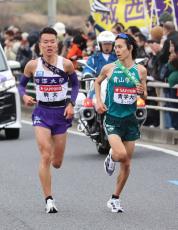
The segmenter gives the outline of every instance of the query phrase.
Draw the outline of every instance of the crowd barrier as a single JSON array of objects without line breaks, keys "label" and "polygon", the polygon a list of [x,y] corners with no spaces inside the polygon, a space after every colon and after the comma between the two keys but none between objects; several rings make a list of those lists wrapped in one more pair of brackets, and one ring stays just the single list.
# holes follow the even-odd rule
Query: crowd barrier
[{"label": "crowd barrier", "polygon": [[[166,83],[155,81],[150,81],[147,83],[147,87],[151,87],[155,88],[156,92],[156,96],[149,96],[148,94],[147,100],[150,101],[158,101],[157,105],[146,105],[146,108],[159,111],[160,123],[159,127],[154,128],[152,127],[147,127],[143,125],[142,130],[142,138],[143,140],[157,142],[157,143],[178,144],[178,130],[169,130],[165,129],[165,111],[174,112],[178,114],[178,109],[173,107],[167,107],[166,108],[165,103],[170,102],[178,103],[178,99],[166,98],[164,94],[164,89],[166,88],[170,88],[168,83]],[[36,94],[35,93],[34,83],[28,83],[28,85],[27,92],[32,95]],[[82,84],[82,88],[78,91],[86,93],[88,91],[85,89],[85,85],[84,84],[84,88]],[[177,85],[173,87],[178,89],[178,85]],[[18,82],[17,80],[17,84],[18,86]]]},{"label": "crowd barrier", "polygon": [[[149,96],[148,94],[147,100],[152,101],[157,101],[158,103],[159,104],[155,106],[153,105],[148,105],[146,106],[148,109],[159,110],[160,124],[159,128],[162,129],[166,128],[165,127],[165,120],[164,115],[165,117],[165,111],[178,113],[178,109],[173,107],[167,107],[166,108],[165,103],[169,102],[178,103],[178,96],[177,99],[167,98],[165,97],[164,90],[166,88],[170,88],[168,83],[166,83],[155,81],[151,81],[147,83],[147,87],[152,87],[156,89],[156,96]],[[173,87],[178,89],[178,85],[176,85]]]}]

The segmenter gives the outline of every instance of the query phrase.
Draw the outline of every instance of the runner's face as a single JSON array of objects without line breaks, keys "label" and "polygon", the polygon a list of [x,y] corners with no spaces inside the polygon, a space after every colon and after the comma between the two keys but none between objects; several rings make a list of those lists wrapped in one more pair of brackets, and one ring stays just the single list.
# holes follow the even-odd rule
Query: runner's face
[{"label": "runner's face", "polygon": [[115,52],[119,60],[123,60],[127,59],[130,55],[131,54],[131,50],[129,50],[124,39],[120,39],[118,38],[115,42],[115,48],[114,46]]},{"label": "runner's face", "polygon": [[42,34],[40,41],[40,49],[41,53],[45,56],[45,55],[49,56],[53,55],[57,53],[57,46],[58,48],[57,40],[56,36],[52,34]]}]

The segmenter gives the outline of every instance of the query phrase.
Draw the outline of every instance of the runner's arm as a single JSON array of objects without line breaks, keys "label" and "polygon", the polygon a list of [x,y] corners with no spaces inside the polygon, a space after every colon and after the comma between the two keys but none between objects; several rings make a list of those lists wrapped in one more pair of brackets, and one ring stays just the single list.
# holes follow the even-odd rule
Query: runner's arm
[{"label": "runner's arm", "polygon": [[107,75],[110,65],[105,65],[102,69],[99,76],[96,79],[94,84],[95,88],[96,98],[96,106],[97,112],[101,114],[102,113],[106,111],[107,109],[105,105],[102,101],[101,96],[101,85],[102,81],[104,81],[107,77]]},{"label": "runner's arm", "polygon": [[65,71],[68,73],[69,79],[69,87],[71,87],[71,91],[68,91],[68,95],[67,93],[69,99],[68,99],[70,103],[71,103],[74,107],[75,103],[79,90],[79,83],[78,78],[73,65],[71,61],[66,59],[65,60],[65,69],[66,67]]},{"label": "runner's arm", "polygon": [[33,59],[32,61],[29,61],[26,65],[24,70],[24,74],[21,76],[19,85],[18,87],[19,93],[23,100],[25,105],[32,105],[36,103],[35,98],[32,97],[27,95],[26,92],[26,87],[30,79],[30,78],[32,75],[35,63]]},{"label": "runner's arm", "polygon": [[146,83],[147,79],[147,71],[145,67],[141,65],[138,66],[138,67],[140,78],[141,83],[137,90],[142,98],[145,100],[147,97],[147,87]]},{"label": "runner's arm", "polygon": [[71,61],[66,59],[64,59],[64,68],[65,72],[67,72],[69,77],[68,84],[69,82],[69,87],[71,87],[71,91],[68,91],[67,96],[67,105],[64,112],[64,117],[65,115],[66,119],[70,119],[73,118],[74,112],[74,108],[76,99],[78,94],[79,88],[79,84],[76,72],[75,73],[74,67]]}]

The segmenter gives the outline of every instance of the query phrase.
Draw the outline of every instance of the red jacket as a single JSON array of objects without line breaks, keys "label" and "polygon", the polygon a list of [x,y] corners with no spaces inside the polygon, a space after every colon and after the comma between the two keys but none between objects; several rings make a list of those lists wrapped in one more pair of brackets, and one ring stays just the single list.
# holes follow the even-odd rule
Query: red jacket
[{"label": "red jacket", "polygon": [[77,68],[77,64],[76,60],[80,58],[82,58],[83,54],[82,55],[82,50],[80,48],[77,44],[73,43],[67,54],[67,58],[71,60],[73,63],[75,68]]}]

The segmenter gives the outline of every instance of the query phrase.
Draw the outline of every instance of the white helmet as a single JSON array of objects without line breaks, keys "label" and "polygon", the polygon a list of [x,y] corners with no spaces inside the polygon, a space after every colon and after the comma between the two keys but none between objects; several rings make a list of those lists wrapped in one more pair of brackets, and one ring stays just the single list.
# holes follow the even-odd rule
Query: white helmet
[{"label": "white helmet", "polygon": [[115,41],[115,35],[110,31],[104,31],[100,33],[97,38],[97,42],[98,44],[101,43],[114,43]]}]

